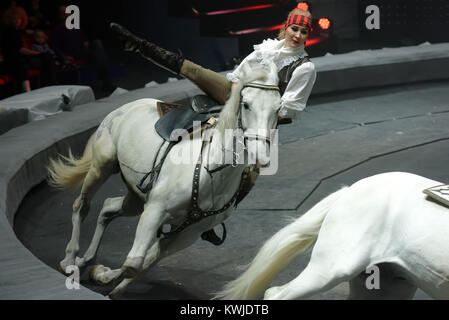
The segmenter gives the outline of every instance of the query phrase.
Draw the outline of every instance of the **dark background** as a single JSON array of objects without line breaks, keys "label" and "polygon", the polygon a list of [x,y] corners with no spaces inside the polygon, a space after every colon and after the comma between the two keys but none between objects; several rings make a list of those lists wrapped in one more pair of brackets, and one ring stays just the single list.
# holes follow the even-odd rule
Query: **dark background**
[{"label": "dark background", "polygon": [[[276,36],[278,31],[266,32],[243,36],[229,36],[226,31],[281,24],[290,10],[296,6],[297,1],[281,0],[228,0],[224,1],[202,0],[118,0],[110,1],[90,0],[51,1],[41,0],[41,5],[50,15],[57,3],[74,4],[79,6],[81,13],[81,28],[90,35],[104,39],[106,47],[113,49],[116,45],[108,26],[109,22],[114,21],[124,25],[140,36],[148,38],[164,47],[172,50],[181,49],[186,56],[207,67],[221,69],[232,56],[249,54],[251,48],[245,45],[249,38],[255,41]],[[310,1],[313,18],[328,17],[333,23],[333,35],[340,41],[327,49],[338,52],[345,51],[348,42],[352,45],[347,50],[383,45],[395,46],[416,44],[424,41],[439,42],[449,41],[449,1],[439,0],[314,0]],[[211,16],[194,16],[192,8],[204,12],[260,5],[262,4],[276,4],[272,8]],[[381,30],[365,30],[365,8],[372,3],[380,7]]]},{"label": "dark background", "polygon": [[[126,69],[126,82],[118,81],[119,85],[127,89],[135,89],[153,80],[163,82],[173,76],[143,60],[140,56],[122,51],[109,28],[109,23],[113,21],[122,24],[141,37],[147,38],[169,50],[181,50],[185,57],[205,67],[218,71],[228,70],[234,67],[233,61],[240,59],[252,51],[252,46],[267,38],[276,38],[278,31],[261,32],[240,36],[230,36],[229,32],[248,28],[265,27],[282,24],[288,12],[298,4],[296,0],[228,0],[224,1],[200,0],[118,0],[111,1],[95,0],[81,0],[57,1],[41,0],[41,6],[48,16],[54,16],[58,4],[74,4],[80,6],[81,28],[91,38],[98,38],[102,40],[111,60],[122,64]],[[427,41],[432,43],[449,41],[449,1],[445,0],[309,0],[314,18],[327,17],[333,22],[328,40],[305,49],[311,57],[321,56],[327,53],[341,53],[358,50],[414,45]],[[372,3],[380,8],[381,30],[368,30],[364,27],[367,16],[365,8]],[[274,4],[271,8],[233,13],[223,15],[205,16],[204,12],[261,5]],[[194,15],[193,8],[203,14]],[[26,5],[26,0],[17,2]]]}]

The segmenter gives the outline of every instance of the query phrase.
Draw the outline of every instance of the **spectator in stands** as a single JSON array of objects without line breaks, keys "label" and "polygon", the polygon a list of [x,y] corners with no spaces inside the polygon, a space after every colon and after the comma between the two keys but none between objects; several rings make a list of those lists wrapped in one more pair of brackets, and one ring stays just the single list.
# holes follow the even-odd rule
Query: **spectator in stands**
[{"label": "spectator in stands", "polygon": [[21,91],[30,91],[30,83],[27,77],[27,70],[32,69],[37,69],[41,71],[40,77],[43,85],[50,85],[55,83],[55,70],[52,58],[48,53],[42,53],[30,49],[25,46],[22,39],[23,33],[23,29],[27,26],[23,22],[23,12],[12,8],[6,11],[2,18],[2,34],[0,48],[3,54],[6,67],[8,72],[12,74],[15,80],[21,84]]},{"label": "spectator in stands", "polygon": [[66,20],[69,15],[66,11],[66,5],[62,5],[58,7],[58,22],[51,34],[51,41],[56,52],[63,55],[76,64],[81,61],[94,65],[102,82],[102,89],[105,91],[113,91],[116,87],[112,81],[109,68],[109,61],[101,41],[97,39],[89,41],[81,29],[67,29],[65,23]]},{"label": "spectator in stands", "polygon": [[33,30],[40,29],[47,30],[51,29],[51,24],[49,20],[44,14],[41,9],[40,4],[40,0],[29,0],[28,5],[26,9],[27,15],[28,13],[29,23],[28,28]]},{"label": "spectator in stands", "polygon": [[19,21],[18,24],[18,29],[21,30],[25,30],[25,29],[28,25],[28,16],[24,8],[18,5],[16,0],[6,0],[2,5],[2,9],[3,13],[2,18],[2,22],[4,22],[4,19],[10,19],[11,16],[14,15],[18,16]]},{"label": "spectator in stands", "polygon": [[48,38],[44,31],[38,29],[34,31],[33,40],[33,42],[31,46],[31,50],[37,51],[41,53],[49,53],[52,57],[56,59],[57,58],[55,52],[50,47],[48,43]]},{"label": "spectator in stands", "polygon": [[58,55],[50,46],[48,43],[48,37],[46,33],[42,30],[36,29],[33,36],[33,42],[31,46],[31,50],[36,51],[40,53],[47,53],[53,58],[55,65],[61,68],[66,68],[72,64],[67,58],[62,55]]}]

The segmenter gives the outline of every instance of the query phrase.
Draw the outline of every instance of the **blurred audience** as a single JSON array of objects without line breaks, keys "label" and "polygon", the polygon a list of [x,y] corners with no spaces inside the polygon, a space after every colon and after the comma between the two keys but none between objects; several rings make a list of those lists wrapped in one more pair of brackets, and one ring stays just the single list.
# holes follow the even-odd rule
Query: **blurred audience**
[{"label": "blurred audience", "polygon": [[19,20],[18,25],[18,29],[21,30],[25,30],[28,25],[28,16],[24,8],[18,5],[17,1],[15,0],[6,0],[4,1],[2,0],[2,4],[1,8],[3,12],[2,13],[2,17],[8,17],[5,19],[10,19],[13,15],[17,16]]},{"label": "blurred audience", "polygon": [[23,29],[27,26],[23,22],[23,13],[19,10],[11,10],[3,15],[2,28],[2,34],[0,46],[4,58],[5,68],[8,72],[12,74],[16,81],[21,84],[21,88],[16,91],[30,91],[30,83],[27,77],[27,71],[31,69],[36,69],[41,71],[40,76],[42,86],[55,84],[55,70],[52,57],[47,53],[42,53],[30,49],[25,46],[22,39],[24,33]]},{"label": "blurred audience", "polygon": [[33,30],[40,29],[44,30],[48,30],[52,28],[50,21],[45,15],[42,11],[40,5],[40,0],[28,0],[28,4],[26,8],[26,13],[27,11],[29,21],[28,28]]},{"label": "blurred audience", "polygon": [[94,39],[89,41],[81,29],[66,29],[65,22],[69,14],[66,13],[66,5],[62,5],[58,7],[58,22],[51,33],[52,42],[53,46],[57,53],[63,55],[72,62],[76,64],[82,61],[84,61],[95,66],[102,84],[102,89],[105,91],[112,91],[117,87],[113,84],[109,68],[109,60],[100,39]]},{"label": "blurred audience", "polygon": [[31,46],[31,50],[36,51],[40,53],[46,53],[50,55],[53,59],[55,65],[61,69],[67,69],[73,67],[72,63],[68,58],[61,54],[57,54],[50,46],[48,42],[48,37],[46,33],[42,30],[36,29],[33,36],[33,42]]},{"label": "blurred audience", "polygon": [[[113,83],[109,67],[110,63],[101,41],[95,35],[87,38],[83,30],[67,29],[64,23],[69,15],[66,11],[66,6],[40,0],[0,0],[0,78],[5,76],[13,81],[14,94],[31,90],[29,77],[39,76],[39,82],[32,82],[33,85],[45,86],[57,84],[56,75],[57,70],[61,82],[68,82],[79,85],[80,79],[80,68],[94,66],[102,85],[102,90],[110,92],[114,91],[116,87]],[[56,13],[50,20],[47,14],[51,10]],[[25,4],[26,10],[20,5]],[[31,72],[36,69],[40,72]]]}]

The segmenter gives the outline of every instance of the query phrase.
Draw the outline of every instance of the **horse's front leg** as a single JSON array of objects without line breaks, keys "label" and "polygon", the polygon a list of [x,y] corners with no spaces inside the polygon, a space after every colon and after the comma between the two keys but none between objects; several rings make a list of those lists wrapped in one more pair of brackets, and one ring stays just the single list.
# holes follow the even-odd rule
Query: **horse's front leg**
[{"label": "horse's front leg", "polygon": [[145,257],[143,265],[143,270],[133,278],[120,279],[122,273],[117,270],[109,270],[101,274],[97,273],[97,278],[101,278],[103,283],[121,280],[120,282],[109,295],[110,298],[115,299],[119,298],[126,290],[129,285],[133,282],[144,276],[152,266],[162,259],[187,247],[188,247],[198,240],[200,236],[200,232],[193,227],[189,228],[179,234],[171,236],[167,238],[158,239],[148,251]]},{"label": "horse's front leg", "polygon": [[135,281],[143,277],[149,270],[151,266],[152,266],[160,260],[160,240],[158,239],[148,251],[145,257],[143,265],[143,270],[133,278],[123,278],[122,273],[122,269],[118,269],[121,271],[118,273],[112,270],[108,273],[104,273],[103,278],[108,281],[116,283],[119,281],[121,282],[110,292],[108,296],[112,299],[116,299],[120,298],[130,284]]},{"label": "horse's front leg", "polygon": [[132,278],[142,271],[147,251],[155,242],[157,238],[157,232],[167,217],[167,214],[162,205],[157,202],[148,203],[141,216],[137,228],[134,243],[122,267],[123,276],[126,278]]}]

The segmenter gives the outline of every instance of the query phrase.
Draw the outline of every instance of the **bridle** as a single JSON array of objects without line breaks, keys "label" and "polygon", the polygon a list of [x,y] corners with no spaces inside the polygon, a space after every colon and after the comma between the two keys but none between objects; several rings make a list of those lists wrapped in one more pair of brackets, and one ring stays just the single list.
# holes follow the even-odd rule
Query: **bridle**
[{"label": "bridle", "polygon": [[256,83],[246,83],[242,88],[240,92],[240,97],[238,121],[238,125],[237,129],[238,129],[242,130],[245,141],[249,138],[253,139],[262,140],[263,140],[270,145],[271,141],[271,140],[270,136],[262,136],[258,134],[254,134],[246,133],[243,127],[242,118],[242,110],[244,106],[242,91],[246,88],[248,87],[266,90],[276,91],[280,92],[280,90],[278,86],[272,85],[268,85]]}]

